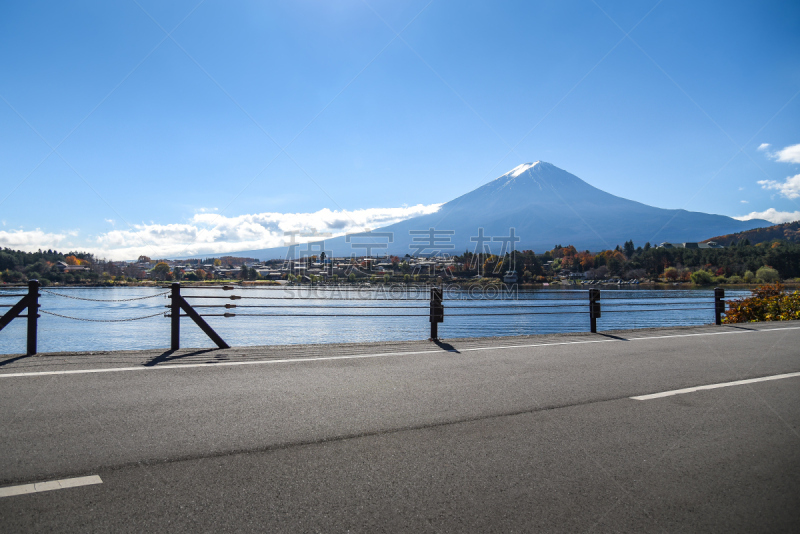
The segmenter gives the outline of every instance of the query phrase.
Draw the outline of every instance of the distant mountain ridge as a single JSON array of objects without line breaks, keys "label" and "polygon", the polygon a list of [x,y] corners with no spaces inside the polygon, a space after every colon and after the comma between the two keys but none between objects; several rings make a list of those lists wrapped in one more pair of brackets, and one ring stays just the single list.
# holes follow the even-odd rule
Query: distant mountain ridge
[{"label": "distant mountain ridge", "polygon": [[753,245],[764,242],[769,242],[777,239],[795,243],[800,243],[800,221],[795,221],[762,228],[758,228],[736,233],[714,237],[706,240],[703,242],[713,241],[724,246],[728,246],[746,239]]},{"label": "distant mountain ridge", "polygon": [[[373,231],[393,234],[393,242],[387,248],[374,250],[380,254],[414,255],[421,235],[410,232],[430,230],[453,232],[449,242],[453,248],[433,247],[421,255],[437,250],[455,255],[474,250],[476,243],[470,240],[483,228],[484,236],[495,237],[507,236],[511,227],[520,239],[515,249],[541,251],[552,249],[555,244],[573,245],[580,250],[597,251],[614,247],[631,239],[637,244],[664,242],[698,242],[712,235],[730,234],[770,225],[766,220],[739,221],[726,216],[654,207],[613,195],[590,185],[576,176],[549,163],[538,161],[520,165],[488,183],[445,204],[435,213],[416,217]],[[324,241],[325,250],[336,256],[363,255],[364,248],[354,249],[346,237],[339,237]],[[266,259],[285,257],[288,249],[282,247],[235,253]],[[489,245],[498,253],[502,243],[494,241]],[[376,237],[375,242],[387,242]]]}]

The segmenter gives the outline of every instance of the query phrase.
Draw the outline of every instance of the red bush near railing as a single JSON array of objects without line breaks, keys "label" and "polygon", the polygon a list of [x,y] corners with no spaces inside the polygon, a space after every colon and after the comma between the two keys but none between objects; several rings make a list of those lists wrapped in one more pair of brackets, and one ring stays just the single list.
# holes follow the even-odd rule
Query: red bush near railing
[{"label": "red bush near railing", "polygon": [[736,323],[768,321],[800,320],[800,294],[796,291],[790,294],[786,293],[783,285],[779,283],[762,285],[754,291],[752,297],[731,301],[722,323]]}]

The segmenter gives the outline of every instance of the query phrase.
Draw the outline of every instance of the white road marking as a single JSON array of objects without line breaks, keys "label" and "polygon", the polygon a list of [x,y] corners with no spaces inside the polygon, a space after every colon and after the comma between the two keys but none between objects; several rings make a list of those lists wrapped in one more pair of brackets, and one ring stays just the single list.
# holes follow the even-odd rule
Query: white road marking
[{"label": "white road marking", "polygon": [[444,349],[417,351],[349,355],[278,359],[230,362],[183,364],[168,364],[162,365],[71,370],[6,373],[0,373],[0,378],[28,377],[62,375],[138,371],[147,371],[212,367],[216,368],[249,365],[260,365],[353,359],[362,359],[397,356],[407,356],[429,354],[439,354],[445,352],[455,353],[473,351],[500,350],[584,344],[599,343],[611,343],[625,341],[644,341],[658,339],[735,334],[770,332],[800,329],[800,327],[785,327],[781,328],[754,330],[742,330],[642,337],[638,338],[616,339],[600,339],[577,341],[532,344],[489,346],[457,349]]},{"label": "white road marking", "polygon": [[59,480],[42,482],[20,485],[4,487],[0,487],[0,498],[26,494],[56,490],[98,484],[102,484],[101,478],[95,474],[91,476],[79,477]]},{"label": "white road marking", "polygon": [[794,377],[800,377],[800,372],[782,374],[757,378],[740,380],[736,381],[698,386],[676,390],[669,391],[639,396],[629,397],[635,400],[648,400],[682,394],[690,393],[703,390],[707,390],[746,384],[776,380]]}]

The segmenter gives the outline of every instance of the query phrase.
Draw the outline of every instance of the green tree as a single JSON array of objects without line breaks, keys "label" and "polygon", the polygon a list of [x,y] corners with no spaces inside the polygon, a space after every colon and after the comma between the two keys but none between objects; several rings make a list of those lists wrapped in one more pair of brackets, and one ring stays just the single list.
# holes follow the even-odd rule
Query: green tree
[{"label": "green tree", "polygon": [[750,270],[746,270],[743,276],[745,283],[753,283],[755,280],[755,274]]},{"label": "green tree", "polygon": [[630,240],[624,243],[624,253],[626,257],[630,259],[633,255],[635,251],[635,247],[633,242],[634,241]]},{"label": "green tree", "polygon": [[351,283],[356,281],[356,277],[355,273],[350,273],[348,276],[348,281],[351,282]]},{"label": "green tree", "polygon": [[615,256],[610,256],[607,261],[607,266],[611,275],[617,276],[620,275],[624,267],[622,262]]},{"label": "green tree", "polygon": [[692,283],[696,285],[711,285],[714,281],[714,275],[707,271],[703,270],[699,270],[692,273],[690,277]]},{"label": "green tree", "polygon": [[6,252],[0,252],[0,270],[9,270],[14,268],[16,264],[14,255]]},{"label": "green tree", "polygon": [[9,283],[23,282],[28,281],[24,274],[18,271],[6,269],[6,270],[2,272],[2,281]]},{"label": "green tree", "polygon": [[772,268],[767,266],[763,266],[757,270],[755,274],[755,278],[760,282],[767,283],[774,283],[779,281],[780,277],[778,271]]}]

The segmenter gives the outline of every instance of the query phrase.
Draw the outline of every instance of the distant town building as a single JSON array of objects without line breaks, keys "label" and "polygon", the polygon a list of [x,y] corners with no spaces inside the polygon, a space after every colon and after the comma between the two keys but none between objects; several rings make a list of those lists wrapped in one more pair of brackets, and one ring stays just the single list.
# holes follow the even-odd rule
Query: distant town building
[{"label": "distant town building", "polygon": [[725,248],[712,240],[707,242],[686,242],[678,244],[673,244],[668,242],[664,242],[660,244],[657,248],[671,249],[677,248],[692,249],[720,249]]},{"label": "distant town building", "polygon": [[70,265],[60,260],[57,264],[58,271],[62,273],[68,272],[83,271],[89,271],[90,267],[87,265]]}]

